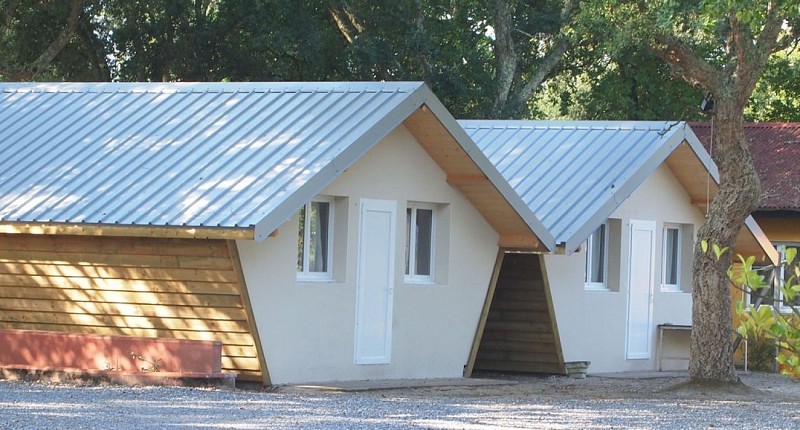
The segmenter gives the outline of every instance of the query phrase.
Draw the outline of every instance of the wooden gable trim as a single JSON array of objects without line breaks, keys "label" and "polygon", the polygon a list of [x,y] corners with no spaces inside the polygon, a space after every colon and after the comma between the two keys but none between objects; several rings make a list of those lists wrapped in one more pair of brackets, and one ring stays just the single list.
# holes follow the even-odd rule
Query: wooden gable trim
[{"label": "wooden gable trim", "polygon": [[501,237],[514,239],[506,244],[501,240],[498,245],[533,251],[547,251],[540,240],[512,205],[495,186],[435,115],[424,105],[403,122],[404,125],[429,155],[447,175],[446,181],[461,193],[472,203],[485,219]]},{"label": "wooden gable trim", "polygon": [[105,224],[40,223],[7,222],[0,224],[0,233],[7,234],[61,235],[94,236],[135,237],[194,239],[215,239],[248,240],[254,239],[255,231],[253,227],[196,227],[174,226],[140,226]]},{"label": "wooden gable trim", "polygon": [[259,362],[261,368],[262,382],[265,386],[271,385],[271,380],[264,351],[262,344],[253,310],[252,304],[243,271],[236,241],[228,240],[227,244],[233,266],[238,282],[238,286],[242,301],[247,317],[249,328],[255,344]]},{"label": "wooden gable trim", "polygon": [[464,377],[471,377],[473,372],[476,359],[485,328],[490,308],[493,300],[503,261],[505,254],[505,249],[499,248],[492,275],[480,316],[479,321],[474,337],[470,352],[464,371]]},{"label": "wooden gable trim", "polygon": [[547,308],[551,319],[554,344],[558,360],[558,366],[563,369],[565,364],[564,361],[562,343],[561,345],[557,321],[557,316],[553,302],[547,269],[545,262],[545,255],[541,254],[538,256],[542,277],[543,286],[545,294]]}]

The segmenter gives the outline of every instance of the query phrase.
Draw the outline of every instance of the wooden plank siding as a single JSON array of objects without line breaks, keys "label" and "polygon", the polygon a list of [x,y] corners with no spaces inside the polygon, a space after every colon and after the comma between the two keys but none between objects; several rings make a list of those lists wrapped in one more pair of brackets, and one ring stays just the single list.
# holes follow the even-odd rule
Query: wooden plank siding
[{"label": "wooden plank siding", "polygon": [[0,234],[0,328],[57,331],[61,332],[223,341],[222,360],[223,371],[236,373],[240,380],[261,380],[262,373],[256,346],[240,292],[239,278],[226,240],[31,235],[23,234]]},{"label": "wooden plank siding", "polygon": [[475,362],[474,368],[481,370],[530,372],[541,373],[564,373],[563,361],[552,309],[548,299],[548,292],[545,284],[539,254],[507,253],[503,260]]}]

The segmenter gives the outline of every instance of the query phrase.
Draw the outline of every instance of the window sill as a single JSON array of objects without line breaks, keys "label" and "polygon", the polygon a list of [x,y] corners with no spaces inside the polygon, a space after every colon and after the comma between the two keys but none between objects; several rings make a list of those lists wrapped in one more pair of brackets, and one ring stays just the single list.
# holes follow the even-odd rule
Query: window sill
[{"label": "window sill", "polygon": [[335,279],[330,276],[314,276],[300,275],[298,274],[296,278],[296,282],[305,283],[334,283]]},{"label": "window sill", "polygon": [[585,291],[590,292],[610,292],[613,291],[606,286],[607,285],[601,284],[585,284]]},{"label": "window sill", "polygon": [[404,283],[408,285],[432,286],[438,285],[434,279],[425,277],[424,278],[418,277],[404,277]]},{"label": "window sill", "polygon": [[689,292],[683,290],[679,287],[675,286],[665,286],[661,285],[660,292],[665,293],[687,293]]}]

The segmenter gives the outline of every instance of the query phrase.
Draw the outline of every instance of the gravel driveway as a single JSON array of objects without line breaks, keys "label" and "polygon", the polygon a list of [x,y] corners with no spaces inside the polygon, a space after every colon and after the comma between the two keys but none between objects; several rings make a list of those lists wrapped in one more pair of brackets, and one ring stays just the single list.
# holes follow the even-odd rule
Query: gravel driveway
[{"label": "gravel driveway", "polygon": [[245,429],[269,428],[284,429],[468,429],[601,429],[618,428],[663,429],[751,428],[800,429],[800,383],[775,375],[750,374],[742,376],[745,383],[762,391],[751,393],[707,393],[670,390],[682,378],[637,379],[593,377],[582,380],[554,377],[492,376],[513,379],[514,385],[482,387],[449,387],[375,391],[355,393],[328,393],[285,388],[276,392],[179,388],[100,386],[84,386],[0,381],[0,428],[38,429],[69,428],[127,429],[218,428]]}]

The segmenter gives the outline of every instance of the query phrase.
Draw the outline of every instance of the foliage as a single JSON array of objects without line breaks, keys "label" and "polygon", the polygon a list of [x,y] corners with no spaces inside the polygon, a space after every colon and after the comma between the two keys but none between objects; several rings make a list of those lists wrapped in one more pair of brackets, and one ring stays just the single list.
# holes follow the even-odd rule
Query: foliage
[{"label": "foliage", "polygon": [[774,341],[770,339],[765,339],[757,337],[752,337],[748,339],[747,348],[747,355],[748,369],[752,371],[763,372],[775,372],[776,368],[776,346]]},{"label": "foliage", "polygon": [[[742,302],[737,303],[737,313],[742,321],[736,331],[747,339],[759,339],[771,341],[778,347],[777,361],[781,366],[781,373],[796,377],[800,376],[800,312],[796,306],[782,306],[787,303],[792,303],[800,293],[800,261],[796,261],[796,248],[787,248],[786,259],[780,263],[784,267],[785,279],[778,279],[782,299],[775,299],[776,306],[764,306],[756,307],[750,304],[746,305]],[[729,277],[737,288],[752,291],[757,291],[771,287],[764,271],[776,269],[771,266],[764,268],[753,268],[754,257],[746,258],[739,256],[740,266],[729,270]]]},{"label": "foliage", "polygon": [[791,49],[778,53],[771,58],[763,75],[756,87],[751,102],[746,111],[746,118],[750,121],[800,121],[800,50],[796,44]]},{"label": "foliage", "polygon": [[[517,0],[399,0],[391,3],[362,0],[138,0],[78,0],[62,1],[0,0],[0,80],[137,81],[303,81],[326,80],[425,80],[456,117],[467,118],[673,119],[705,120],[697,107],[704,93],[675,77],[644,43],[652,34],[653,22],[683,28],[686,34],[717,25],[697,18],[715,2],[661,1],[659,8],[643,8],[635,2],[613,2],[609,0],[548,0],[536,2]],[[757,89],[747,118],[762,120],[790,120],[800,118],[800,68],[795,50],[772,60]],[[69,25],[72,5],[79,5],[75,23],[62,48],[57,42]],[[708,52],[715,53],[714,38],[704,38]],[[623,24],[623,31],[608,31],[610,23]]]}]

